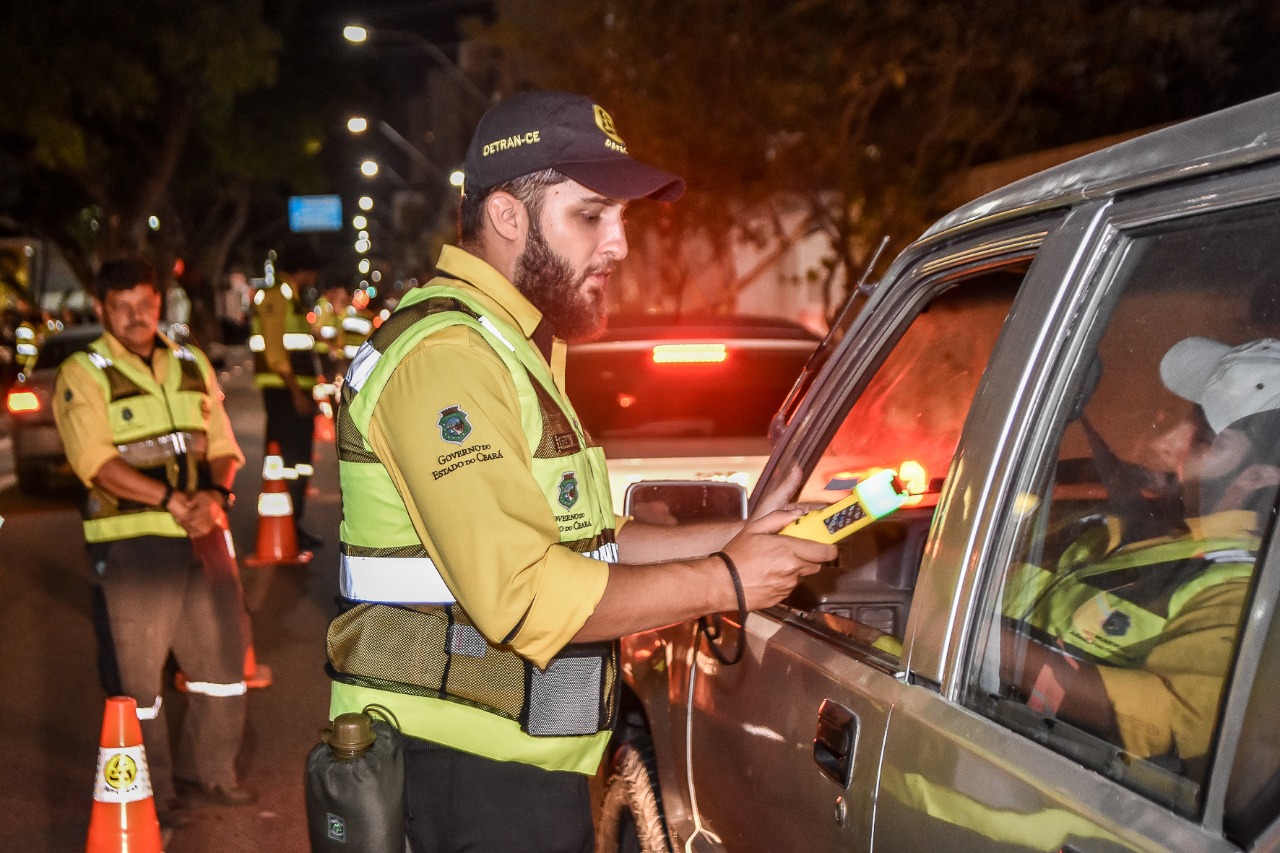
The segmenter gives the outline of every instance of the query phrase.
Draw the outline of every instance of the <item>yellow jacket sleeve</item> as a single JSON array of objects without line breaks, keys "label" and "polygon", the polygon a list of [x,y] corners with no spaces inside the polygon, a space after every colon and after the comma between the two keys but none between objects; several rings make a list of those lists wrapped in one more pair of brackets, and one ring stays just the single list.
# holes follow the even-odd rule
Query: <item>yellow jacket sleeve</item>
[{"label": "yellow jacket sleeve", "polygon": [[107,403],[99,383],[75,359],[68,359],[60,368],[56,377],[53,402],[53,410],[57,427],[71,468],[87,487],[105,463],[119,455],[113,440],[107,409]]},{"label": "yellow jacket sleeve", "polygon": [[[607,584],[608,565],[575,553],[560,545],[558,524],[531,472],[530,451],[522,428],[517,392],[504,364],[479,334],[466,327],[451,327],[431,335],[401,361],[380,397],[370,425],[370,443],[390,472],[422,542],[455,596],[482,632],[494,643],[509,643],[515,651],[542,667],[574,636],[594,610]],[[484,452],[469,455],[476,462],[452,468],[444,457],[458,448],[443,440],[438,424],[442,412],[453,405],[465,411],[474,433],[468,441],[488,445]]]}]

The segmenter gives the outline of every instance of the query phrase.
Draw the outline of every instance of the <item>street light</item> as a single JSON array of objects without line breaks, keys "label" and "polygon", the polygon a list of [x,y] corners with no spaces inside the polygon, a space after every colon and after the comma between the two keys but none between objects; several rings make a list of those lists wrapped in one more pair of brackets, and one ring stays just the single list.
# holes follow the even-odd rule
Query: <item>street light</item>
[{"label": "street light", "polygon": [[358,200],[357,204],[361,210],[368,211],[372,210],[374,206],[374,200],[369,196],[361,196]]},{"label": "street light", "polygon": [[377,175],[379,171],[379,167],[376,161],[370,160],[366,160],[361,163],[360,169],[363,174],[368,177],[373,177]]},{"label": "street light", "polygon": [[458,86],[479,104],[486,108],[491,105],[492,99],[484,94],[439,47],[432,42],[413,32],[401,30],[379,28],[375,29],[353,24],[344,27],[343,34],[348,41],[357,45],[364,43],[374,36],[400,39],[420,50],[437,63]]}]

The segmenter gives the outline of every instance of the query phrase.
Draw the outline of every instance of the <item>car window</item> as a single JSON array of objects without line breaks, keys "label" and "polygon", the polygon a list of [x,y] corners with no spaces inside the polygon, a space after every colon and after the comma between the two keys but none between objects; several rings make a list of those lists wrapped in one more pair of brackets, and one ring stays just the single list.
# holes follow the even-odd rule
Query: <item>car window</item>
[{"label": "car window", "polygon": [[626,439],[766,438],[769,424],[813,350],[816,340],[723,340],[707,342],[617,342],[571,348],[567,373],[568,395],[588,432],[596,441]]},{"label": "car window", "polygon": [[802,489],[799,500],[827,503],[846,497],[857,482],[887,468],[912,495],[904,507],[852,533],[839,543],[836,563],[804,579],[785,603],[813,621],[871,647],[895,661],[899,656],[923,548],[938,497],[979,382],[1029,262],[1022,261],[949,282],[946,289],[920,308],[861,393],[851,390],[843,417],[837,420]]},{"label": "car window", "polygon": [[1271,248],[1280,234],[1280,212],[1271,208],[1218,213],[1121,234],[1103,271],[1096,312],[1084,325],[1086,346],[1071,360],[1069,392],[1045,448],[1011,507],[1014,536],[1011,558],[993,576],[967,702],[979,711],[1189,816],[1198,812],[1217,734],[1220,709],[1253,574],[1271,531],[1280,470],[1280,352],[1280,331],[1280,262]]}]

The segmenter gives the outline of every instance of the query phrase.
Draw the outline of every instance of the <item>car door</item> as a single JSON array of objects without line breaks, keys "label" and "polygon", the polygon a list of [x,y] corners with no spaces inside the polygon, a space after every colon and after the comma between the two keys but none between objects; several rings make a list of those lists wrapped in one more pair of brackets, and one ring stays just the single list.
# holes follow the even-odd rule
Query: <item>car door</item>
[{"label": "car door", "polygon": [[[916,606],[908,628],[912,687],[898,692],[885,739],[874,833],[876,850],[1211,851],[1246,849],[1276,821],[1278,775],[1274,699],[1261,697],[1274,686],[1276,558],[1273,536],[1277,490],[1260,492],[1249,544],[1226,549],[1205,520],[1222,515],[1203,478],[1193,493],[1186,475],[1197,407],[1170,390],[1168,353],[1184,340],[1207,339],[1232,347],[1280,335],[1280,262],[1272,248],[1280,237],[1280,168],[1256,168],[1082,206],[1049,238],[1024,286],[1024,312],[992,360],[979,396],[1009,401],[970,417],[923,562],[916,599],[941,603],[929,613]],[[1073,582],[1104,577],[1111,583],[1068,614],[1095,652],[1062,654],[1072,668],[1097,673],[1104,692],[1086,694],[1073,678],[1019,671],[1033,646],[1065,653],[1065,644],[1033,617]],[[1200,643],[1207,617],[1177,587],[1153,596],[1151,567],[1207,579],[1219,564],[1231,567],[1239,600],[1216,607],[1213,644]],[[1133,661],[1107,657],[1094,637],[1122,638],[1134,628],[1132,602],[1170,619]],[[1103,717],[1088,718],[1075,710],[1089,697],[1105,699]],[[1028,573],[1049,579],[1026,597]],[[1277,457],[1280,434],[1263,443]]]},{"label": "car door", "polygon": [[844,539],[836,561],[802,583],[784,605],[749,615],[743,627],[726,618],[721,641],[727,648],[746,643],[741,662],[727,666],[689,631],[674,655],[687,661],[687,800],[692,815],[680,825],[689,849],[751,851],[870,849],[883,741],[891,715],[907,689],[903,640],[915,597],[915,581],[934,511],[981,376],[1036,249],[1053,222],[1049,220],[984,236],[901,272],[873,298],[796,413],[782,453],[802,465],[806,474],[801,500],[831,502],[848,495],[856,481],[888,467],[898,472],[913,494],[907,506]]}]

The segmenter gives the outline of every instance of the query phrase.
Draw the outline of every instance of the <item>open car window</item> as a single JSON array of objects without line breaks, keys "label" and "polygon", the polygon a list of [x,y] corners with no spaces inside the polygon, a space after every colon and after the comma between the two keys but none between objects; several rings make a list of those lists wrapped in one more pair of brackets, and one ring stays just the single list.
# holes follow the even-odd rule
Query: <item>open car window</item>
[{"label": "open car window", "polygon": [[1011,503],[1012,559],[992,575],[966,702],[980,712],[1189,817],[1199,812],[1218,733],[1222,697],[1235,661],[1240,626],[1274,521],[1280,470],[1280,340],[1280,297],[1280,262],[1271,248],[1280,234],[1280,210],[1270,207],[1215,213],[1122,234],[1102,275],[1098,320],[1070,366],[1069,396],[1022,490]]},{"label": "open car window", "polygon": [[839,544],[837,561],[803,580],[785,603],[810,622],[864,644],[891,662],[898,661],[924,546],[937,500],[980,380],[1030,261],[1024,259],[937,284],[930,299],[919,307],[860,394],[852,391],[808,475],[799,499],[827,504],[846,497],[857,483],[881,471],[891,469],[911,496],[904,506],[847,536]]}]

